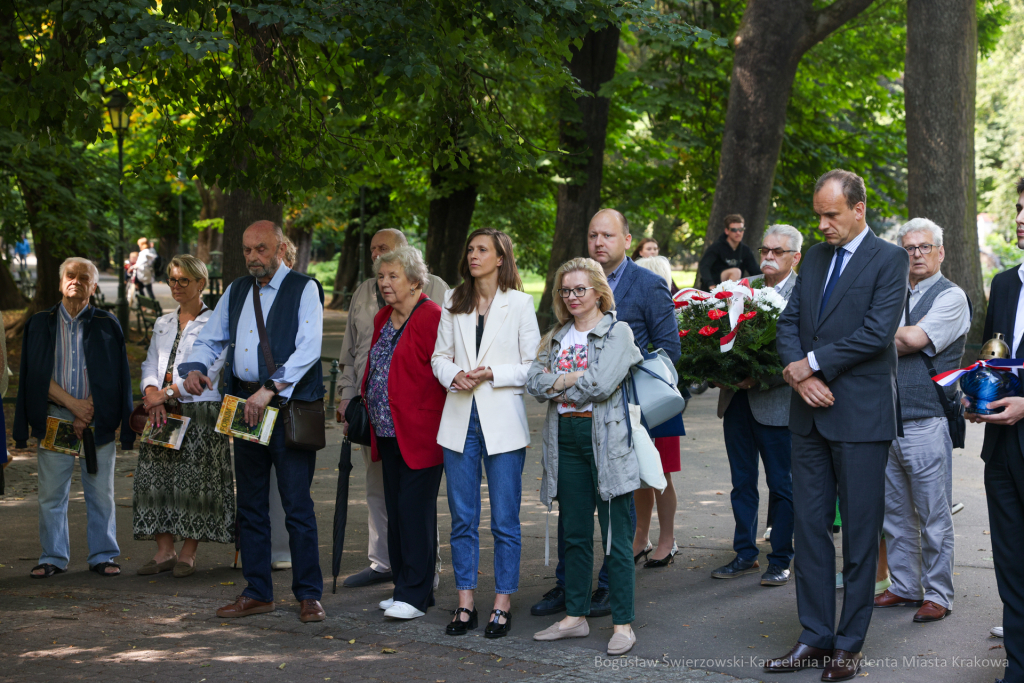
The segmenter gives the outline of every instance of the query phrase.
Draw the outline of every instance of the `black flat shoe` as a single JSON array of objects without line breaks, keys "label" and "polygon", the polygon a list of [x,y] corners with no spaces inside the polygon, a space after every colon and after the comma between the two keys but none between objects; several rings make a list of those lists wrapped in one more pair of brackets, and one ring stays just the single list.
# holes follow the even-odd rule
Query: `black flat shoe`
[{"label": "black flat shoe", "polygon": [[650,541],[648,541],[647,546],[639,553],[634,556],[634,565],[638,564],[641,558],[646,560],[654,548]]},{"label": "black flat shoe", "polygon": [[[459,607],[453,612],[454,618],[446,627],[446,635],[453,636],[460,636],[465,635],[470,630],[475,630],[478,625],[478,614],[475,608],[472,611],[463,607]],[[468,621],[462,621],[460,617],[461,613],[467,613],[469,617]]]},{"label": "black flat shoe", "polygon": [[674,562],[674,557],[678,552],[678,547],[674,540],[672,551],[664,558],[660,559],[653,559],[646,561],[643,567],[646,568],[657,568],[666,567]]},{"label": "black flat shoe", "polygon": [[[484,636],[486,638],[500,638],[506,636],[510,632],[511,624],[511,614],[505,610],[495,609],[491,612],[494,615],[491,621],[486,625]],[[498,622],[498,617],[505,617],[506,620],[504,624]]]}]

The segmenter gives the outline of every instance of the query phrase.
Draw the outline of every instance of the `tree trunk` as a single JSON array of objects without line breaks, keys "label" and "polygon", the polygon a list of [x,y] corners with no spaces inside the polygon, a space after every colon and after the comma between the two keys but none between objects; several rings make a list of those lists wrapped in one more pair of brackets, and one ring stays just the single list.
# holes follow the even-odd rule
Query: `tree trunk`
[{"label": "tree trunk", "polygon": [[458,270],[477,199],[477,187],[475,183],[462,177],[466,172],[438,171],[431,173],[431,186],[438,194],[429,203],[428,228],[425,259],[431,272],[440,277],[453,288],[460,280]]},{"label": "tree trunk", "polygon": [[[334,294],[328,307],[339,311],[345,307],[345,293],[351,294],[359,284],[359,266],[360,216],[358,201],[349,217],[339,255],[334,284]],[[388,212],[390,207],[390,187],[365,188],[364,213],[366,224],[364,258],[364,277],[372,277],[372,261],[369,249],[370,242],[375,230],[388,227],[386,221],[377,220],[377,216],[382,216]]]},{"label": "tree trunk", "polygon": [[981,343],[987,303],[984,293],[978,250],[974,141],[977,52],[977,24],[975,0],[909,0],[906,63],[904,80],[908,161],[908,217],[926,217],[944,229],[945,260],[943,269],[948,277],[966,291],[974,306],[974,316],[968,343]]},{"label": "tree trunk", "polygon": [[[199,220],[206,220],[220,217],[223,200],[223,195],[218,185],[208,187],[196,177],[194,184],[200,196],[202,205],[200,211]],[[206,228],[198,232],[196,255],[200,260],[207,264],[211,263],[210,252],[220,250],[215,244],[215,237],[221,233],[211,228]]]},{"label": "tree trunk", "polygon": [[45,310],[57,304],[62,298],[59,279],[59,268],[64,259],[61,248],[50,237],[47,231],[33,228],[33,243],[35,247],[37,263],[35,293],[25,319],[33,313]]},{"label": "tree trunk", "polygon": [[722,233],[724,216],[733,213],[744,215],[746,229],[744,241],[753,247],[759,246],[765,227],[772,193],[774,174],[784,135],[788,102],[800,60],[807,51],[871,4],[873,0],[836,0],[820,10],[814,10],[812,0],[750,0],[746,6],[740,28],[733,42],[735,48],[728,105],[722,141],[719,173],[705,241],[705,249]]},{"label": "tree trunk", "polygon": [[560,173],[570,180],[558,187],[556,221],[545,288],[538,313],[539,322],[545,328],[554,321],[550,316],[554,275],[560,265],[571,258],[587,255],[587,231],[590,220],[599,209],[607,126],[610,100],[596,95],[601,86],[613,77],[618,53],[620,29],[617,25],[602,30],[588,32],[580,49],[574,49],[568,68],[583,88],[595,96],[572,100],[568,93],[562,93],[563,103],[559,124],[560,147],[574,154],[562,162],[568,168]]},{"label": "tree trunk", "polygon": [[24,308],[28,302],[22,295],[11,273],[10,268],[12,261],[0,256],[0,310],[8,310]]},{"label": "tree trunk", "polygon": [[223,280],[225,287],[235,279],[248,273],[242,249],[242,239],[245,229],[254,222],[261,220],[269,220],[281,226],[283,208],[282,204],[262,200],[246,190],[237,189],[223,195],[224,243],[229,247],[223,254]]},{"label": "tree trunk", "polygon": [[313,231],[312,227],[308,228],[297,228],[289,226],[285,230],[285,234],[289,237],[295,245],[297,254],[292,269],[300,273],[306,274],[311,258],[312,241]]}]

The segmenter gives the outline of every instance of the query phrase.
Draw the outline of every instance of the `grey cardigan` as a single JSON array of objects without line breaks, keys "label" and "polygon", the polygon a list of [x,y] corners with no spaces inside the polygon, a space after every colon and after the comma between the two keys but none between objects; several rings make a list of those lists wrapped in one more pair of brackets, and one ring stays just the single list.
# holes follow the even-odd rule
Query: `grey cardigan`
[{"label": "grey cardigan", "polygon": [[[598,488],[602,500],[607,501],[641,488],[638,459],[629,442],[624,400],[620,385],[631,367],[641,361],[642,357],[628,324],[616,322],[615,312],[609,310],[589,335],[588,353],[589,365],[583,376],[565,392],[566,399],[580,405],[593,403],[593,445],[598,474]],[[541,501],[549,507],[557,495],[558,469],[558,422],[557,401],[553,401],[552,387],[558,376],[551,368],[551,362],[557,358],[560,342],[574,323],[570,321],[554,333],[550,341],[542,347],[528,372],[526,388],[529,394],[548,404],[543,433],[543,477],[540,492]]]}]

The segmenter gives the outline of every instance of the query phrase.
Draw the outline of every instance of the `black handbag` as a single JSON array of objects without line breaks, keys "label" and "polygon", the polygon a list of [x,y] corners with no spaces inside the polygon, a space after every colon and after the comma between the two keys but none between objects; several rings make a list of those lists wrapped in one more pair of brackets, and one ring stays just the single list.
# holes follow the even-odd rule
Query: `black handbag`
[{"label": "black handbag", "polygon": [[[344,417],[348,426],[347,436],[350,441],[357,444],[367,446],[371,446],[371,425],[365,398],[361,395],[356,395],[349,403],[346,408]],[[414,308],[395,336],[394,344],[395,348],[405,328],[415,311],[426,299],[421,299]],[[377,368],[371,368],[370,373],[365,382],[367,386]]]},{"label": "black handbag", "polygon": [[[953,448],[963,449],[965,445],[966,430],[965,409],[960,399],[961,391],[956,391],[956,400],[950,401],[943,388],[938,384],[933,382],[946,417]],[[930,357],[922,353],[930,377],[934,377],[937,373]]]},{"label": "black handbag", "polygon": [[[280,415],[285,433],[286,447],[299,450],[316,451],[326,447],[326,418],[324,408],[324,402],[321,398],[314,401],[305,401],[289,399],[280,406]],[[269,374],[273,376],[277,369],[269,345],[259,297],[257,283],[253,283],[253,303],[260,343]]]}]

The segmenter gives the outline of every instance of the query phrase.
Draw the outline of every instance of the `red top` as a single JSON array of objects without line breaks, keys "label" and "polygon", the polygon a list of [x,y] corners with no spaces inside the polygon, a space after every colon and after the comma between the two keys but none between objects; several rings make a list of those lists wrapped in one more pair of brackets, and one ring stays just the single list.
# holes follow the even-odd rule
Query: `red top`
[{"label": "red top", "polygon": [[[409,319],[392,356],[388,378],[388,395],[399,448],[406,463],[411,469],[422,469],[443,464],[443,450],[436,441],[447,393],[434,376],[430,361],[434,349],[441,316],[441,307],[421,293],[421,303]],[[374,317],[374,330],[371,347],[378,342],[382,328],[394,310],[391,306],[385,306]],[[371,422],[371,457],[373,461],[379,461],[374,430]],[[370,360],[368,355],[361,393],[365,396]]]}]

